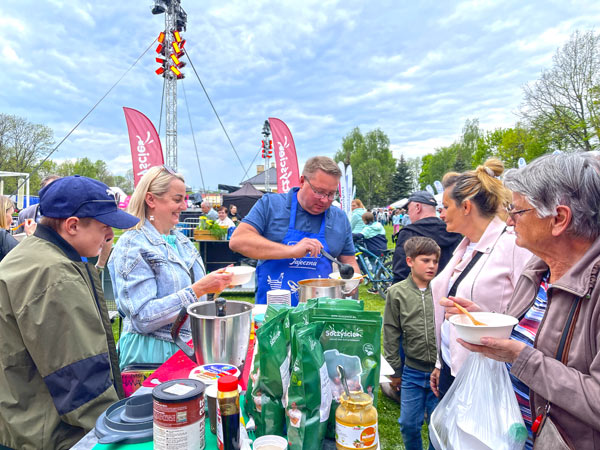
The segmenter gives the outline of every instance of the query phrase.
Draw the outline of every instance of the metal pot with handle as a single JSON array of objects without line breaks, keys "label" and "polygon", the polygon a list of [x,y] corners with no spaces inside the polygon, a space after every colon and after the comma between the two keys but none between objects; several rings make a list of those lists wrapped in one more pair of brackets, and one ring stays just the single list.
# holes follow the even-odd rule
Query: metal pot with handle
[{"label": "metal pot with handle", "polygon": [[[186,308],[182,308],[171,329],[171,335],[176,345],[191,359],[199,365],[214,363],[230,364],[239,368],[243,367],[247,353],[254,305],[246,302],[229,300],[224,303],[224,311],[218,310],[217,305],[214,301],[200,302],[193,303]],[[190,321],[193,349],[184,342],[179,335],[180,329],[189,315]]]},{"label": "metal pot with handle", "polygon": [[342,286],[345,284],[343,280],[324,278],[317,278],[313,279],[306,279],[298,282],[299,288],[299,301],[302,303],[307,301],[308,299],[321,297],[342,298]]}]

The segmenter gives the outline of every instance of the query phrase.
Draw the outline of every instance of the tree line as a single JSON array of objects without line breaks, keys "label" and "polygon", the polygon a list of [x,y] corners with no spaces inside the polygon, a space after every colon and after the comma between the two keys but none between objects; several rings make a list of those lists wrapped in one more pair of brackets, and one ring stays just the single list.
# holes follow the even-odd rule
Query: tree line
[{"label": "tree line", "polygon": [[[93,161],[86,157],[59,163],[50,159],[44,161],[37,171],[33,171],[50,153],[55,145],[52,130],[46,126],[29,122],[25,119],[12,115],[0,114],[0,171],[24,173],[30,173],[30,193],[38,193],[41,181],[46,175],[55,174],[61,176],[66,176],[77,174],[100,180],[110,186],[117,186],[130,194],[133,190],[133,176],[132,172],[124,176],[112,174],[105,162],[101,160]],[[15,192],[17,188],[18,178],[14,177],[4,177],[4,194]]]},{"label": "tree line", "polygon": [[462,172],[476,167],[491,157],[499,158],[507,168],[517,167],[520,157],[528,162],[544,154],[559,151],[570,152],[600,150],[600,35],[592,31],[575,31],[563,46],[556,51],[550,68],[543,71],[539,79],[523,87],[523,100],[516,123],[512,128],[481,129],[477,118],[466,120],[460,137],[449,146],[436,148],[430,155],[406,160],[402,154],[398,161],[394,159],[389,148],[389,139],[382,130],[369,131],[364,137],[357,127],[342,139],[342,147],[335,155],[334,159],[352,165],[357,195],[368,206],[384,206],[408,195],[417,188],[423,189],[450,171]]}]

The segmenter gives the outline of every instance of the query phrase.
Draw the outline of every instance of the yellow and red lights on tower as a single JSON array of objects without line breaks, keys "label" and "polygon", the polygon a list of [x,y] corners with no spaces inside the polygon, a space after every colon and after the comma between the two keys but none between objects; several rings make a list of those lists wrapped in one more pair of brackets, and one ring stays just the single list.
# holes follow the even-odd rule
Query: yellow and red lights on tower
[{"label": "yellow and red lights on tower", "polygon": [[181,61],[181,57],[185,56],[184,47],[186,41],[182,38],[179,31],[175,29],[172,33],[171,47],[170,45],[170,49],[165,41],[166,36],[165,32],[161,32],[157,38],[158,44],[155,52],[162,57],[156,57],[156,62],[162,65],[155,70],[155,74],[164,76],[169,70],[179,79],[185,78],[181,70],[186,64],[185,62]]},{"label": "yellow and red lights on tower", "polygon": [[268,140],[268,147],[264,139],[261,141],[262,147],[262,158],[266,159],[267,158],[272,158],[273,156],[273,150],[272,140]]}]

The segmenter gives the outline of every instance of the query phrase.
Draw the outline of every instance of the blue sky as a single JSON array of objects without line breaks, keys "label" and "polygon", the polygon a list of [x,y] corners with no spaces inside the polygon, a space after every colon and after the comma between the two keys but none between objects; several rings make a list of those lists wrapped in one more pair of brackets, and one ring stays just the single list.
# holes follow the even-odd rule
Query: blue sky
[{"label": "blue sky", "polygon": [[[332,156],[341,146],[342,138],[357,125],[364,132],[379,128],[389,136],[394,156],[420,157],[458,138],[466,119],[478,118],[484,130],[514,125],[522,98],[522,86],[537,79],[544,68],[550,68],[553,55],[575,29],[587,30],[600,22],[600,1],[424,1],[418,2],[333,0],[273,1],[181,0],[188,17],[186,48],[245,166],[242,170],[190,66],[183,69],[187,77],[178,86],[178,160],[188,186],[202,187],[187,112],[189,108],[206,187],[215,188],[218,183],[238,184],[259,149],[263,121],[274,116],[286,121],[294,137],[301,167],[308,158],[317,154]],[[164,15],[151,15],[152,0],[111,2],[104,0],[1,0],[0,5],[0,54],[3,62],[0,74],[0,113],[16,115],[51,127],[58,143],[150,45],[164,27]],[[124,174],[131,166],[128,137],[122,109],[123,105],[143,111],[158,128],[163,78],[155,75],[155,44],[52,157],[59,161],[80,156],[105,160],[114,174]],[[254,176],[258,157],[248,174]],[[160,133],[164,140],[164,117]]]}]

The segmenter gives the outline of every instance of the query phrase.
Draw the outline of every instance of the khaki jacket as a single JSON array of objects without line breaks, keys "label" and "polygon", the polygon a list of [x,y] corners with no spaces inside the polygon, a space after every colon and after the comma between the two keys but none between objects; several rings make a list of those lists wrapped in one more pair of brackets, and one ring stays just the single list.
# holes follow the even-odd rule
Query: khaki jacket
[{"label": "khaki jacket", "polygon": [[0,444],[15,449],[68,449],[94,427],[97,417],[119,398],[122,388],[112,333],[100,287],[98,273],[92,265],[83,262],[75,250],[54,231],[39,224],[35,234],[18,245],[0,264],[0,403]]},{"label": "khaki jacket", "polygon": [[[600,356],[598,352],[600,345],[600,284],[597,279],[600,268],[600,237],[579,261],[549,289],[547,310],[539,327],[533,348],[526,346],[512,366],[511,373],[525,383],[531,390],[530,403],[534,419],[545,405],[548,399],[551,403],[551,417],[564,432],[576,449],[600,449]],[[534,257],[521,275],[506,313],[521,319],[533,303],[541,280],[548,267],[541,259]],[[567,366],[555,359],[560,339],[575,297],[582,297],[580,312],[575,323],[574,332],[568,351]]]},{"label": "khaki jacket", "polygon": [[405,364],[414,369],[429,372],[434,369],[437,354],[436,347],[432,297],[430,286],[423,292],[416,286],[411,275],[406,279],[394,285],[388,290],[384,315],[384,354],[387,361],[395,370],[394,377],[401,377],[403,369],[402,361],[399,353],[401,344],[405,354]]}]

